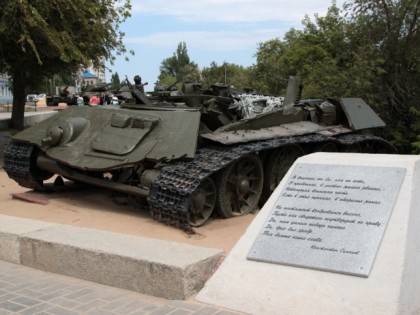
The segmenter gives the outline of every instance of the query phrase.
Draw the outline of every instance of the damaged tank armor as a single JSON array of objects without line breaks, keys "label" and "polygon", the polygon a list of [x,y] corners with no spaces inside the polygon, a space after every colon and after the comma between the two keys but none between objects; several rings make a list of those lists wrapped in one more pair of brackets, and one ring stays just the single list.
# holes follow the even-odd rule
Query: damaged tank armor
[{"label": "damaged tank armor", "polygon": [[130,84],[125,94],[129,94],[119,107],[71,107],[15,135],[4,153],[4,168],[10,177],[22,186],[37,190],[45,189],[43,182],[55,174],[74,181],[98,186],[146,200],[153,218],[164,223],[192,232],[194,227],[202,226],[215,213],[224,218],[247,214],[263,204],[298,157],[317,151],[387,153],[394,152],[394,148],[383,139],[367,134],[365,130],[386,126],[383,122],[364,101],[358,98],[341,98],[300,100],[301,87],[299,78],[291,77],[285,97],[274,97],[247,93],[222,85],[213,85],[209,90],[196,83],[186,83],[180,92],[172,86],[145,94]]}]

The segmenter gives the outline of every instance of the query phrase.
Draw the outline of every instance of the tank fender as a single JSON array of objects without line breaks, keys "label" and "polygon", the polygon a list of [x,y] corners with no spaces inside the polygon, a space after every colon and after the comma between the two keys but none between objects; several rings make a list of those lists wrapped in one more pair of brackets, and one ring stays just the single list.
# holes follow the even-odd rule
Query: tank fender
[{"label": "tank fender", "polygon": [[385,125],[384,121],[378,116],[366,102],[359,98],[340,98],[340,104],[344,112],[349,124],[350,128],[354,130],[358,130],[379,127],[384,127]]}]

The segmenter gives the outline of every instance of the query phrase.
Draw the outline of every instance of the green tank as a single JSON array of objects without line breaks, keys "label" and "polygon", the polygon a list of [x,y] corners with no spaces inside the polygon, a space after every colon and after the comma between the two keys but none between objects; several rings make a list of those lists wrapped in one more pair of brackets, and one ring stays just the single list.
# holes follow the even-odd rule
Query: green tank
[{"label": "green tank", "polygon": [[164,223],[192,232],[194,227],[201,226],[215,213],[224,218],[248,214],[263,204],[298,157],[317,151],[340,152],[393,153],[394,149],[387,141],[369,134],[367,130],[386,126],[383,122],[361,98],[300,99],[302,88],[299,78],[291,76],[285,97],[276,97],[241,91],[224,85],[217,84],[205,90],[200,84],[185,83],[180,92],[172,86],[165,88],[159,87],[153,92],[144,94],[139,86],[128,84],[121,106],[71,107],[15,135],[4,153],[4,168],[9,176],[22,186],[37,190],[45,190],[44,181],[56,174],[73,181],[98,186],[145,200],[153,218]]}]

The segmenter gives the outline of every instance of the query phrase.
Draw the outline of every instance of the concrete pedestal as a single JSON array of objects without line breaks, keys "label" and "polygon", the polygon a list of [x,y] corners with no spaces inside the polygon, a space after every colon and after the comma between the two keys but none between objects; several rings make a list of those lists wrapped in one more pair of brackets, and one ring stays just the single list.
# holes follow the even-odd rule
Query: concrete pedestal
[{"label": "concrete pedestal", "polygon": [[393,209],[369,277],[365,278],[342,274],[248,260],[245,258],[285,185],[285,180],[281,183],[242,237],[217,271],[195,298],[203,302],[253,314],[367,314],[420,314],[420,156],[317,153],[300,158],[296,163],[339,165],[398,167],[406,168],[406,174]]},{"label": "concrete pedestal", "polygon": [[61,274],[111,286],[117,287],[167,299],[185,299],[196,293],[204,284],[223,255],[221,250],[201,247],[104,231],[18,218],[4,215],[0,215],[0,260],[11,262],[50,272]]}]

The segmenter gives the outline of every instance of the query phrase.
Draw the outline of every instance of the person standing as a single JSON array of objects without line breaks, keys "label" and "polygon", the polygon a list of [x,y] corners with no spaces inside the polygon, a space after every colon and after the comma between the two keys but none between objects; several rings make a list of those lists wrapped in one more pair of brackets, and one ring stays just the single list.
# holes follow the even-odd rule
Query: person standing
[{"label": "person standing", "polygon": [[82,94],[83,93],[79,93],[78,97],[77,98],[77,105],[80,106],[84,106],[84,100]]},{"label": "person standing", "polygon": [[108,94],[109,93],[105,93],[101,98],[101,105],[105,106],[110,105],[110,98]]},{"label": "person standing", "polygon": [[90,99],[90,105],[98,105],[99,103],[99,97],[97,95],[93,95]]}]

